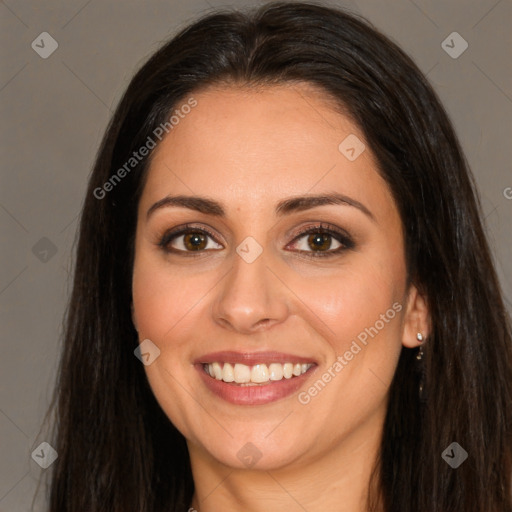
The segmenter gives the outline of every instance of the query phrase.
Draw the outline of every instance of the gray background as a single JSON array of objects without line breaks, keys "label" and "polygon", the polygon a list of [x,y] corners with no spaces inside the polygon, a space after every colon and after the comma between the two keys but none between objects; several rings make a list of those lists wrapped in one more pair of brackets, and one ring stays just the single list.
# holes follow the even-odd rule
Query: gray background
[{"label": "gray background", "polygon": [[[42,423],[53,387],[60,345],[61,323],[71,285],[72,251],[79,211],[93,160],[109,117],[133,73],[164,40],[195,17],[217,7],[255,5],[262,2],[235,1],[223,4],[214,0],[175,1],[112,0],[34,1],[9,0],[0,2],[1,40],[0,98],[2,143],[1,150],[0,228],[2,237],[2,257],[0,267],[0,318],[2,329],[0,368],[0,512],[29,511],[36,487],[44,472],[30,455],[46,437]],[[512,4],[509,0],[403,1],[362,0],[358,2],[329,2],[334,5],[346,6],[368,18],[409,53],[431,81],[452,118],[480,190],[487,229],[509,308],[512,295],[512,259],[511,255],[512,187],[512,136],[511,38]],[[440,45],[455,30],[470,44],[467,50],[455,60]],[[58,43],[58,49],[45,60],[30,46],[42,32],[48,32]],[[44,502],[42,485],[33,510],[42,511]]]}]

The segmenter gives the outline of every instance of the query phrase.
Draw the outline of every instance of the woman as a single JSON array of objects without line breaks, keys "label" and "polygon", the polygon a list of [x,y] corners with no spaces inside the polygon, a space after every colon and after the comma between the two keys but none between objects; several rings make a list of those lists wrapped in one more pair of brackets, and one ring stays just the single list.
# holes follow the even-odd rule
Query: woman
[{"label": "woman", "polygon": [[106,132],[90,181],[81,221],[75,276],[56,398],[56,448],[50,510],[62,511],[309,510],[446,512],[454,510],[497,512],[512,511],[512,374],[510,326],[484,233],[473,182],[445,111],[421,72],[399,48],[361,19],[339,10],[310,4],[270,3],[248,14],[231,11],[209,15],[188,27],[161,48],[133,78]]}]

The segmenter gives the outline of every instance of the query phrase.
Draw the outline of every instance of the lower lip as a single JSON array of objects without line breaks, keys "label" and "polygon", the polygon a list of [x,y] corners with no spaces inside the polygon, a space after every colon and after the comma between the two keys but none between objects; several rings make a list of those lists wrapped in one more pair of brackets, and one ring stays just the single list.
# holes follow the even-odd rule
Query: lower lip
[{"label": "lower lip", "polygon": [[254,386],[242,386],[224,382],[211,377],[205,372],[202,363],[195,366],[208,389],[216,395],[226,401],[236,405],[261,405],[273,402],[282,399],[291,395],[297,391],[311,375],[316,367],[316,365],[311,366],[304,374],[287,379],[284,378],[279,381],[271,381],[267,384],[262,384]]}]

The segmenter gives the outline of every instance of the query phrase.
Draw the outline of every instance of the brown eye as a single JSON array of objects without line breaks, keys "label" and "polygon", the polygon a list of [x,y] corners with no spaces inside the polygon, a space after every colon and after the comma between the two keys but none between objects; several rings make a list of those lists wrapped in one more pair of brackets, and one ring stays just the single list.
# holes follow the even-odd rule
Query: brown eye
[{"label": "brown eye", "polygon": [[332,241],[332,236],[328,234],[324,233],[318,233],[314,234],[310,234],[307,239],[307,244],[308,242],[309,247],[316,251],[317,250],[322,251],[330,249]]},{"label": "brown eye", "polygon": [[317,230],[312,232],[303,234],[297,238],[295,243],[297,250],[307,252],[314,252],[318,253],[325,252],[333,252],[340,248],[343,248],[343,244],[339,241],[335,239],[334,235]]},{"label": "brown eye", "polygon": [[348,249],[353,249],[355,245],[351,237],[346,232],[330,227],[322,225],[315,226],[305,230],[298,234],[291,245],[292,249],[311,257],[325,257],[334,256]]},{"label": "brown eye", "polygon": [[185,255],[192,252],[201,252],[208,250],[222,249],[224,247],[215,241],[213,234],[203,229],[193,228],[185,228],[167,233],[163,236],[158,245],[163,248],[166,252],[182,253]]},{"label": "brown eye", "polygon": [[207,245],[207,238],[204,234],[197,232],[184,235],[183,241],[183,245],[188,249],[186,250],[195,251],[204,249]]}]

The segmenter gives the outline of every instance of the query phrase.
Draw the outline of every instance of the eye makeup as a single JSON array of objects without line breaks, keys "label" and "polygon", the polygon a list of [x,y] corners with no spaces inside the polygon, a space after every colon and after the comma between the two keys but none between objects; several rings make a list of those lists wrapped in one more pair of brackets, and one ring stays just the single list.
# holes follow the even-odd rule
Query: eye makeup
[{"label": "eye makeup", "polygon": [[[354,249],[355,243],[350,235],[344,230],[329,224],[319,223],[301,230],[295,234],[291,242],[286,246],[286,250],[297,252],[304,256],[314,258],[323,258],[336,256],[344,251]],[[166,231],[159,238],[157,244],[165,253],[188,257],[194,257],[202,255],[206,252],[219,250],[223,247],[215,234],[203,225],[199,226],[191,224],[186,224]],[[288,249],[306,236],[307,247],[315,247],[319,250]],[[179,249],[172,245],[181,238],[180,244],[185,249]],[[208,248],[210,241],[222,247]],[[335,249],[331,249],[333,240],[339,244]]]}]

